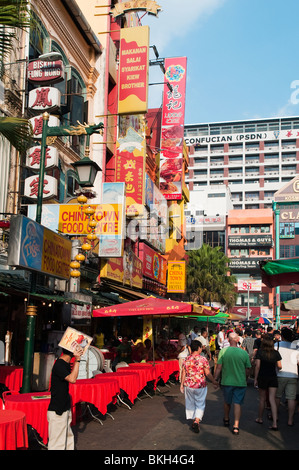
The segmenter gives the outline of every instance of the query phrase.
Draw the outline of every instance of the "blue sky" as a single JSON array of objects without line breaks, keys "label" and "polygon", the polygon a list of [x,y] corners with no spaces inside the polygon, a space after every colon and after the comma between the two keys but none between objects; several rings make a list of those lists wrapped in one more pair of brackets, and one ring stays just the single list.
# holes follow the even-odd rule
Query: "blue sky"
[{"label": "blue sky", "polygon": [[[142,19],[142,25],[150,24],[150,45],[155,44],[161,57],[187,56],[188,62],[187,94],[185,124],[208,122],[264,118],[280,116],[299,116],[299,0],[162,0],[157,2],[162,8],[158,18],[147,15]],[[159,107],[161,102],[162,87],[157,85],[150,87],[150,107]],[[163,81],[163,77],[158,67],[151,67],[149,83]]]}]

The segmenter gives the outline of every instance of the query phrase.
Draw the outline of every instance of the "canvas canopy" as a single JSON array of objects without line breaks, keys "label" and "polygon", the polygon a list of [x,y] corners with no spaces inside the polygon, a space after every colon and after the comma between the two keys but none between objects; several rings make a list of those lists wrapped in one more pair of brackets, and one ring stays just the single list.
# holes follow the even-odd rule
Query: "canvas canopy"
[{"label": "canvas canopy", "polygon": [[262,276],[262,280],[264,284],[271,288],[276,287],[282,285],[299,284],[299,258],[294,259],[272,260],[270,261],[264,260],[260,262],[260,267]]},{"label": "canvas canopy", "polygon": [[[148,297],[147,299],[142,299],[118,305],[111,306],[93,310],[93,317],[103,317],[126,316],[160,315],[173,316],[193,314],[193,308],[192,304],[188,303],[152,297]],[[216,313],[203,307],[202,311],[203,315],[213,315]]]}]

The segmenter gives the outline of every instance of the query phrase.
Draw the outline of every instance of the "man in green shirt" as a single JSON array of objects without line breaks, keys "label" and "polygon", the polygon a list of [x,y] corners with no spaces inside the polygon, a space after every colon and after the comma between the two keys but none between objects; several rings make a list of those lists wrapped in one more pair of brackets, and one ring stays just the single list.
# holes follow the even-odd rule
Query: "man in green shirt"
[{"label": "man in green shirt", "polygon": [[248,353],[239,347],[238,346],[239,336],[235,333],[230,333],[228,338],[229,340],[230,346],[221,350],[218,357],[217,366],[215,374],[215,378],[217,381],[221,373],[221,382],[224,398],[224,417],[223,421],[225,426],[229,427],[229,417],[231,406],[234,403],[234,417],[233,434],[239,434],[239,423],[241,415],[241,406],[244,400],[247,384],[247,377],[248,377],[251,365]]}]

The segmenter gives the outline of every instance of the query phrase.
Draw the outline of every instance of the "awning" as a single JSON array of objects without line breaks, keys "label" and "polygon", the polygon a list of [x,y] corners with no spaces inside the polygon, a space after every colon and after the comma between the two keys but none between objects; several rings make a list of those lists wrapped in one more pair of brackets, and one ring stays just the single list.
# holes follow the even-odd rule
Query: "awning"
[{"label": "awning", "polygon": [[283,285],[299,284],[299,258],[294,259],[274,260],[272,261],[264,260],[260,262],[260,267],[262,276],[262,280],[264,284],[271,288]]},{"label": "awning", "polygon": [[154,297],[146,297],[148,298],[138,300],[124,304],[111,306],[109,307],[93,310],[93,317],[104,317],[127,316],[160,315],[175,316],[185,314],[192,314],[192,305],[184,302],[179,302],[166,299],[158,299]]}]

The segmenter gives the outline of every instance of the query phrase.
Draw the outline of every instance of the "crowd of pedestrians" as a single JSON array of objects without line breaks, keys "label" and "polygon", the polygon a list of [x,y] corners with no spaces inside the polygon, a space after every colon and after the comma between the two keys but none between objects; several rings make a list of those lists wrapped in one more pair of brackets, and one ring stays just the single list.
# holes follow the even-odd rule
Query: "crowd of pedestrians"
[{"label": "crowd of pedestrians", "polygon": [[294,426],[294,415],[299,402],[299,383],[298,379],[299,357],[299,321],[297,321],[293,329],[285,327],[275,331],[271,326],[266,327],[258,325],[253,329],[249,328],[220,326],[217,331],[210,331],[196,327],[187,335],[180,333],[179,344],[179,353],[185,352],[185,356],[181,361],[180,388],[185,397],[186,419],[192,419],[191,429],[198,433],[205,409],[205,400],[208,381],[212,382],[213,386],[222,390],[224,403],[223,410],[223,426],[230,427],[232,419],[232,433],[237,436],[240,431],[241,412],[245,397],[248,384],[252,383],[258,391],[259,397],[259,403],[257,411],[256,423],[261,425],[265,424],[264,417],[265,413],[272,424],[268,428],[276,432],[279,428],[279,422],[282,405],[287,407],[287,426]]}]

